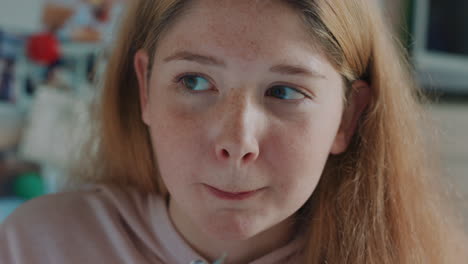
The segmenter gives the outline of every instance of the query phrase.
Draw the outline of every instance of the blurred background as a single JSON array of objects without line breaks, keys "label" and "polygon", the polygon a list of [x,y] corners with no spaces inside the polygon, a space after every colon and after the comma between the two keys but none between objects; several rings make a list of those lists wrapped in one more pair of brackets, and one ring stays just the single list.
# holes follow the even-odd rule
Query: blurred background
[{"label": "blurred background", "polygon": [[[115,30],[122,18],[121,14],[126,4],[125,0],[0,0],[0,222],[18,206],[29,199],[42,195],[59,191],[67,176],[67,170],[89,128],[87,114],[89,102],[94,98],[97,87],[96,82],[105,68]],[[429,136],[435,151],[440,151],[440,163],[443,181],[452,187],[451,191],[457,194],[457,205],[464,209],[468,195],[468,0],[374,0],[379,2],[395,34],[408,49],[418,82],[431,100],[427,107],[434,126],[428,129],[428,135],[436,135],[436,139]],[[463,209],[459,212],[468,224],[468,210]]]},{"label": "blurred background", "polygon": [[125,0],[0,0],[0,223],[16,208],[24,202],[38,196],[58,191],[64,183],[68,168],[86,134],[89,123],[87,117],[88,106],[96,93],[96,77],[100,76],[105,67],[115,29],[121,19],[122,10],[125,6]]}]

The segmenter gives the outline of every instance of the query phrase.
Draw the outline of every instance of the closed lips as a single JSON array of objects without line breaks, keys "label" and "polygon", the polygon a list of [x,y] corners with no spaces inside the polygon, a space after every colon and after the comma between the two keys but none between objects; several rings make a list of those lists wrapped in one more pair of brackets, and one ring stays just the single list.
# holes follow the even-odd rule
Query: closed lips
[{"label": "closed lips", "polygon": [[224,191],[209,185],[205,185],[210,192],[219,198],[231,200],[241,200],[246,199],[251,197],[264,188],[248,191],[234,192]]}]

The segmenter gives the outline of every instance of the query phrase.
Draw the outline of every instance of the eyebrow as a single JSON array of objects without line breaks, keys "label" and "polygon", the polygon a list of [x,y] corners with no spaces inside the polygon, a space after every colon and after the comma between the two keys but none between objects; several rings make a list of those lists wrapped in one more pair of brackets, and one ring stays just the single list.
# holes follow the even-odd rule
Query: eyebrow
[{"label": "eyebrow", "polygon": [[200,64],[207,65],[226,67],[226,63],[214,57],[197,54],[186,51],[181,51],[164,59],[164,62],[168,62],[176,60],[182,60],[196,62]]},{"label": "eyebrow", "polygon": [[286,75],[300,75],[308,77],[326,79],[326,77],[322,74],[316,71],[313,71],[300,66],[283,64],[279,64],[270,68],[270,71],[273,72]]},{"label": "eyebrow", "polygon": [[[216,66],[226,68],[226,63],[223,61],[214,57],[194,53],[186,51],[180,51],[162,60],[166,63],[172,61],[182,60],[194,62],[205,65]],[[270,72],[278,73],[285,75],[300,75],[308,77],[316,78],[320,78],[327,79],[324,75],[316,71],[310,70],[300,66],[296,65],[283,64],[279,64],[274,66],[270,68]]]}]

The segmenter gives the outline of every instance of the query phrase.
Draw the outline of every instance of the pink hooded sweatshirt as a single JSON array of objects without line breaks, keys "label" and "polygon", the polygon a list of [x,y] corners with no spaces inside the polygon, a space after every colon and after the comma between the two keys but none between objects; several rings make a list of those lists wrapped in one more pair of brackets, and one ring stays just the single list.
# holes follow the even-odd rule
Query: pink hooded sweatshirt
[{"label": "pink hooded sweatshirt", "polygon": [[[178,233],[170,220],[165,202],[160,196],[143,194],[131,189],[124,190],[105,186],[97,186],[86,190],[62,193],[40,197],[25,204],[13,213],[5,222],[0,225],[0,264],[75,264],[100,263],[157,264],[161,263],[178,264],[194,264],[209,263],[192,249]],[[295,240],[284,246],[250,263],[252,264],[298,263],[299,253],[302,244],[299,240]]]}]

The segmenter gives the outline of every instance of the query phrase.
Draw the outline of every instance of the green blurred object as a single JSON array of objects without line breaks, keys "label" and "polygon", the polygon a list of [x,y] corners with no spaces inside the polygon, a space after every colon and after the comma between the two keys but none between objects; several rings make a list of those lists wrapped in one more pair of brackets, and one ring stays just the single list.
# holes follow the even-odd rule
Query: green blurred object
[{"label": "green blurred object", "polygon": [[15,195],[21,198],[27,199],[31,199],[45,194],[44,182],[40,176],[36,173],[24,173],[19,176],[13,183],[13,191]]}]

